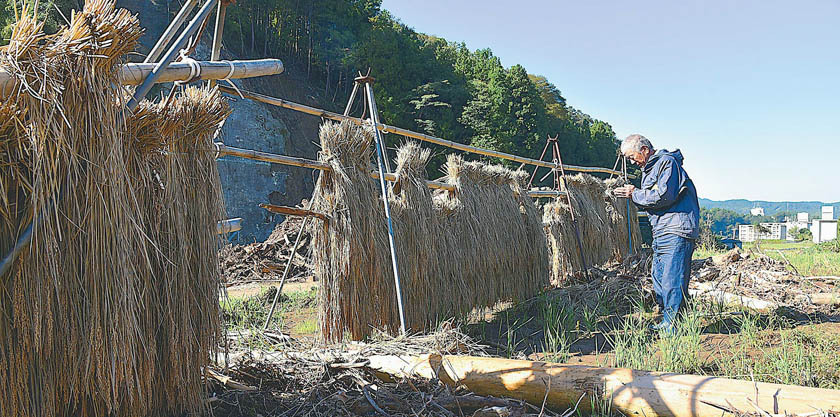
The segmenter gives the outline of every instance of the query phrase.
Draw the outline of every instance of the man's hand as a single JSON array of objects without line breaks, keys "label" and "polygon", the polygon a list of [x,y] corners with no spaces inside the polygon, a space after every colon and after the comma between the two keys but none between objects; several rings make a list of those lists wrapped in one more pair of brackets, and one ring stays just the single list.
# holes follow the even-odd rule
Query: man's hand
[{"label": "man's hand", "polygon": [[630,198],[631,197],[634,190],[635,190],[635,186],[631,184],[629,184],[622,187],[619,187],[614,190],[614,194],[618,197]]}]

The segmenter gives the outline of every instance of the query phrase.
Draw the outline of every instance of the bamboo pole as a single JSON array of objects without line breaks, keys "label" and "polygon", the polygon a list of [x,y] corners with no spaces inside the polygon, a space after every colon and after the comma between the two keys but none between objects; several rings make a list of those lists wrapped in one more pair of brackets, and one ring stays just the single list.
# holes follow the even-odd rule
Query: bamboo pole
[{"label": "bamboo pole", "polygon": [[[216,146],[219,157],[226,156],[233,156],[241,158],[285,165],[329,171],[333,168],[327,163],[309,159],[268,153],[252,150],[237,148],[217,143]],[[528,195],[533,198],[540,198],[559,197],[567,194],[561,191],[535,189],[528,191]],[[432,180],[426,180],[426,184],[429,188],[438,189],[454,192],[457,191],[455,185],[440,181]],[[398,182],[398,177],[393,173],[385,173],[385,180],[391,182]],[[379,179],[379,174],[375,171],[371,171],[370,176],[374,179]]]},{"label": "bamboo pole", "polygon": [[[280,74],[284,71],[284,66],[281,60],[275,59],[262,59],[260,60],[238,61],[197,61],[200,68],[200,75],[196,78],[200,80],[223,79],[227,78],[238,79]],[[120,70],[120,78],[123,85],[137,85],[143,82],[152,72],[156,64],[152,63],[126,63]],[[161,72],[159,78],[154,82],[161,83],[192,80],[190,64],[182,62],[172,63]],[[0,97],[6,97],[14,93],[17,86],[17,80],[12,77],[10,73],[0,70]]]},{"label": "bamboo pole", "polygon": [[[384,124],[377,124],[376,128],[382,132],[396,134],[450,148],[496,158],[504,159],[540,167],[555,168],[552,163],[491,150],[471,146],[439,138]],[[336,121],[348,120],[360,125],[368,122],[354,117],[346,116],[336,113],[256,93],[240,90],[243,97],[268,104]],[[564,169],[569,171],[595,173],[620,174],[620,172],[606,168],[596,167],[587,167],[571,165],[563,165]],[[239,95],[233,88],[219,86],[220,90],[228,94]]]},{"label": "bamboo pole", "polygon": [[[251,78],[255,77],[280,74],[284,71],[284,66],[281,60],[275,59],[262,59],[258,60],[238,61],[197,61],[201,69],[198,79],[207,80]],[[121,70],[121,79],[124,85],[138,85],[152,70],[155,64],[125,64]],[[162,83],[180,81],[189,81],[191,76],[191,69],[189,64],[182,62],[170,64],[161,75],[157,82]]]},{"label": "bamboo pole", "polygon": [[[520,399],[539,406],[545,400],[546,405],[556,410],[562,410],[574,405],[584,391],[590,395],[597,394],[614,409],[627,416],[720,417],[726,411],[738,415],[755,412],[758,406],[766,414],[811,414],[820,410],[824,412],[840,410],[840,390],[834,390],[736,380],[726,378],[641,371],[628,369],[591,367],[485,357],[425,355],[419,357],[405,356],[370,356],[368,367],[387,379],[417,376],[430,379],[437,379],[451,387],[464,386],[475,394]],[[580,403],[581,411],[590,412],[592,404],[599,402],[601,398],[590,398]]]}]

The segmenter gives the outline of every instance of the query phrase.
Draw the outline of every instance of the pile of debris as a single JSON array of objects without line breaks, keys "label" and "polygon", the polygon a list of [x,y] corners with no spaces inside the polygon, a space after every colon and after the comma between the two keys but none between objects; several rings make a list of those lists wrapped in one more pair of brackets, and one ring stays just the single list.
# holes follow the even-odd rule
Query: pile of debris
[{"label": "pile of debris", "polygon": [[301,281],[313,278],[312,268],[308,260],[311,235],[305,231],[296,251],[292,254],[294,243],[303,221],[302,217],[288,216],[283,222],[277,225],[272,233],[265,241],[244,245],[238,245],[228,244],[220,250],[220,264],[222,280],[226,286],[255,282],[280,280],[289,258],[292,257],[292,264],[286,281]]},{"label": "pile of debris", "polygon": [[693,261],[691,291],[692,295],[712,297],[728,304],[739,304],[745,307],[761,311],[772,311],[781,308],[793,309],[797,312],[806,314],[821,313],[835,315],[840,312],[840,289],[838,282],[827,277],[804,277],[788,269],[789,264],[760,253],[742,251],[736,248],[726,253],[702,260]]},{"label": "pile of debris", "polygon": [[[541,412],[539,408],[522,401],[474,394],[463,387],[451,388],[439,380],[411,378],[386,383],[369,366],[369,358],[376,355],[417,355],[433,352],[441,354],[465,354],[477,356],[486,356],[485,348],[461,332],[449,322],[444,322],[437,331],[427,335],[393,338],[384,334],[377,335],[378,341],[366,343],[355,342],[315,347],[300,345],[288,345],[274,350],[260,351],[231,349],[227,371],[220,367],[210,372],[213,415],[220,417],[266,412],[272,415],[343,416],[377,415],[406,416],[536,416]],[[543,416],[558,415],[544,409]]]}]

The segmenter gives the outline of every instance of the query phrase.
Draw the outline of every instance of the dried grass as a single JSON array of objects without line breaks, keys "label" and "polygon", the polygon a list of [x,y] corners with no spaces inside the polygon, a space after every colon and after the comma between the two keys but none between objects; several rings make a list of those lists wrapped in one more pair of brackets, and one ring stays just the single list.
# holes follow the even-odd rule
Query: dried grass
[{"label": "dried grass", "polygon": [[218,178],[209,148],[210,134],[227,113],[219,112],[219,94],[188,90],[166,110],[169,130],[159,130],[159,143],[149,134],[141,148],[135,134],[152,130],[124,114],[125,94],[116,76],[123,56],[132,51],[142,31],[136,18],[124,10],[116,10],[114,0],[89,0],[82,11],[73,15],[68,29],[48,37],[31,11],[25,10],[14,28],[10,45],[0,53],[0,67],[16,79],[18,88],[0,104],[0,243],[4,256],[27,225],[35,218],[32,244],[17,259],[10,273],[0,277],[0,358],[0,416],[129,415],[194,412],[201,409],[201,373],[218,331],[216,296],[217,270],[215,224],[222,213]]},{"label": "dried grass", "polygon": [[[570,192],[587,267],[602,265],[611,261],[620,261],[629,255],[627,211],[626,199],[616,198],[611,191],[622,184],[624,180],[616,179],[604,181],[587,174],[579,174],[567,177],[566,184]],[[575,228],[566,198],[561,197],[544,206],[543,220],[551,254],[551,281],[554,286],[563,285],[570,276],[579,274],[584,270],[575,233]],[[634,205],[630,204],[631,229],[634,254],[641,249],[641,234],[636,220],[637,210]]]},{"label": "dried grass", "polygon": [[[465,314],[476,307],[488,307],[504,300],[521,300],[533,295],[547,284],[548,257],[538,211],[523,189],[524,174],[453,157],[448,160],[446,181],[456,186],[456,193],[441,192],[435,195],[427,188],[423,174],[430,155],[413,142],[399,149],[397,160],[399,179],[390,198],[407,326],[416,332],[430,328],[440,320]],[[373,328],[395,331],[399,322],[385,219],[378,184],[370,178],[373,131],[346,123],[326,123],[321,128],[322,159],[333,167],[322,175],[314,205],[315,209],[330,215],[329,230],[317,225],[313,229],[313,254],[316,273],[322,283],[322,333],[326,340],[340,340],[345,334],[357,340],[369,335]]]}]

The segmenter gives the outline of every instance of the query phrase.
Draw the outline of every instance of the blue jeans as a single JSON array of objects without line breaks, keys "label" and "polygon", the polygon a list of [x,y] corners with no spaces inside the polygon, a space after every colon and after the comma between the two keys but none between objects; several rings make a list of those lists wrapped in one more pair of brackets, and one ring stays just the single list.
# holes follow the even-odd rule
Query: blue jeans
[{"label": "blue jeans", "polygon": [[665,234],[654,238],[652,247],[653,251],[653,263],[652,267],[653,285],[657,303],[662,307],[663,315],[663,326],[673,326],[677,315],[684,303],[688,290],[692,254],[695,248],[695,241],[675,234]]}]

